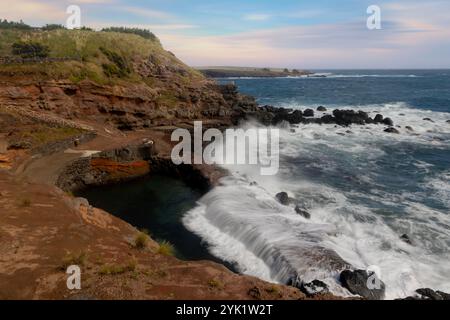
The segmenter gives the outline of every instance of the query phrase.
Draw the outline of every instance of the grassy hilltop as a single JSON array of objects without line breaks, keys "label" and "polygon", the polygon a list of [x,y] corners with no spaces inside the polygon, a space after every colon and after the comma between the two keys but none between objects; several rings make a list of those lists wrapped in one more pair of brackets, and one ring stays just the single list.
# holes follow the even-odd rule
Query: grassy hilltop
[{"label": "grassy hilltop", "polygon": [[[121,80],[132,81],[142,81],[152,84],[154,77],[139,69],[144,61],[150,60],[151,63],[160,67],[165,66],[168,72],[172,72],[180,80],[198,80],[203,77],[196,71],[187,66],[169,52],[164,50],[158,38],[149,32],[142,35],[132,33],[104,31],[94,31],[89,29],[81,30],[68,30],[61,28],[52,29],[32,28],[28,29],[16,28],[0,28],[0,57],[18,58],[13,49],[16,44],[38,44],[46,49],[46,63],[9,63],[0,65],[0,70],[2,74],[6,73],[31,76],[36,75],[40,78],[59,79],[68,79],[75,82],[87,79],[103,84],[117,83]],[[64,61],[55,61],[58,59],[64,59]]]},{"label": "grassy hilltop", "polygon": [[111,124],[123,130],[127,130],[180,124],[193,119],[215,119],[228,123],[237,108],[256,104],[253,100],[242,97],[236,90],[224,89],[198,71],[186,65],[173,54],[163,48],[158,38],[148,30],[120,28],[110,28],[99,31],[88,29],[68,30],[60,26],[48,26],[41,28],[34,28],[21,24],[12,24],[0,20],[0,105],[9,107],[51,112],[67,119],[79,119],[93,121],[102,124]]}]

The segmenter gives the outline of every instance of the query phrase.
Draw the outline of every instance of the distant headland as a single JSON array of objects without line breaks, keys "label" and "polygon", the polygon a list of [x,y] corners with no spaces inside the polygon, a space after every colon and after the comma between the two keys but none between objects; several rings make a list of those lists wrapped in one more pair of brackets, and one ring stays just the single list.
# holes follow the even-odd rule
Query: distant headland
[{"label": "distant headland", "polygon": [[216,66],[214,67],[194,67],[199,71],[209,78],[221,78],[236,77],[240,78],[243,77],[263,77],[267,78],[274,77],[287,77],[308,76],[314,73],[306,70],[282,68],[265,68],[243,67],[234,67]]}]

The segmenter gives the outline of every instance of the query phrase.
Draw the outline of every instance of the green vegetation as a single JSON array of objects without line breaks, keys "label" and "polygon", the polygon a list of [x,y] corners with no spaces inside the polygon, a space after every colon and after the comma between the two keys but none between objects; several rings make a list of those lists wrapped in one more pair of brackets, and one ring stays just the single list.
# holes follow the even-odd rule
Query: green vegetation
[{"label": "green vegetation", "polygon": [[135,259],[131,259],[126,265],[121,265],[107,264],[101,267],[99,271],[100,276],[101,275],[116,275],[123,274],[129,272],[135,272],[137,267],[137,262]]},{"label": "green vegetation", "polygon": [[43,125],[38,126],[30,129],[25,129],[19,132],[19,140],[24,141],[29,141],[32,146],[36,146],[41,145],[60,140],[63,140],[75,136],[82,134],[84,131],[81,129],[69,127],[50,127]]},{"label": "green vegetation", "polygon": [[12,44],[12,53],[21,57],[22,58],[43,58],[48,57],[49,53],[49,48],[37,42],[17,42]]},{"label": "green vegetation", "polygon": [[99,47],[100,51],[108,58],[111,63],[103,63],[102,66],[105,74],[109,77],[115,77],[113,76],[121,77],[125,77],[131,73],[131,70],[125,58],[116,52],[107,49],[103,47]]},{"label": "green vegetation", "polygon": [[60,29],[66,29],[66,27],[60,24],[47,24],[41,28],[42,30],[47,31],[55,30]]},{"label": "green vegetation", "polygon": [[176,105],[179,101],[179,99],[178,98],[174,96],[173,92],[167,91],[164,92],[163,91],[157,99],[157,101],[159,104],[163,104],[167,106],[172,107]]},{"label": "green vegetation", "polygon": [[278,68],[264,68],[242,67],[202,67],[197,69],[203,74],[208,77],[212,78],[233,77],[284,77],[292,75],[292,76],[307,75],[312,73],[304,70],[300,71],[296,69],[290,70],[286,68],[282,69]]},{"label": "green vegetation", "polygon": [[208,281],[208,282],[209,287],[216,289],[222,289],[224,286],[224,284],[220,281],[216,279],[212,279]]},{"label": "green vegetation", "polygon": [[108,27],[110,28],[105,28],[101,30],[104,32],[114,32],[138,35],[146,39],[148,39],[154,41],[159,41],[157,37],[151,32],[149,30],[136,28],[115,27]]},{"label": "green vegetation", "polygon": [[159,246],[158,253],[167,256],[174,256],[175,252],[175,248],[174,247],[170,242],[166,241],[161,241],[160,243],[159,241]]},{"label": "green vegetation", "polygon": [[9,21],[5,19],[4,20],[0,20],[0,29],[17,29],[28,30],[32,29],[32,27],[26,24],[21,20],[18,22]]},{"label": "green vegetation", "polygon": [[[141,84],[153,89],[158,96],[158,102],[168,107],[177,106],[180,102],[179,97],[173,95],[172,85],[187,86],[204,80],[203,74],[183,64],[175,55],[164,50],[156,36],[148,30],[120,28],[108,28],[103,31],[94,31],[88,28],[69,30],[60,25],[48,25],[42,28],[11,28],[9,21],[6,28],[0,28],[0,59],[0,74],[9,77],[25,77],[31,81],[66,80],[76,83],[88,80],[101,85],[118,85]],[[29,58],[21,61],[13,56],[28,57],[46,57],[44,64]]]},{"label": "green vegetation", "polygon": [[133,244],[133,247],[137,249],[143,249],[147,247],[148,239],[149,239],[148,232],[144,230],[144,231],[139,232],[135,237]]},{"label": "green vegetation", "polygon": [[60,264],[59,269],[63,271],[67,270],[68,267],[72,265],[76,265],[80,267],[84,266],[87,260],[87,255],[85,252],[81,252],[77,254],[71,253],[69,252],[63,257],[61,265]]}]

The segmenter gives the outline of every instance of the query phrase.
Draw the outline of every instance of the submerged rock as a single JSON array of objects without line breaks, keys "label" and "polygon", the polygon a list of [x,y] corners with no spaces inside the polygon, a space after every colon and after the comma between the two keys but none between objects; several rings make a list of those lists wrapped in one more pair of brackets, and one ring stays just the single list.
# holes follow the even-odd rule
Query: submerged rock
[{"label": "submerged rock", "polygon": [[374,272],[368,272],[364,270],[344,270],[340,275],[340,281],[343,287],[349,290],[352,294],[359,295],[364,298],[370,300],[383,300],[385,293],[385,285],[377,276]]},{"label": "submerged rock", "polygon": [[414,129],[410,126],[406,126],[405,129],[409,131],[414,131]]},{"label": "submerged rock", "polygon": [[322,112],[326,112],[327,110],[325,107],[321,106],[320,105],[317,109],[317,111]]},{"label": "submerged rock", "polygon": [[280,203],[284,205],[288,205],[290,201],[289,202],[289,197],[287,193],[285,192],[281,192],[276,195],[276,198]]},{"label": "submerged rock", "polygon": [[400,134],[400,132],[395,128],[391,127],[388,128],[383,131],[387,133]]},{"label": "submerged rock", "polygon": [[307,219],[310,219],[311,217],[310,213],[305,210],[302,209],[297,205],[295,208],[296,213],[302,216]]},{"label": "submerged rock", "polygon": [[423,119],[424,121],[433,122],[433,123],[435,122],[431,119],[429,118],[425,118]]},{"label": "submerged rock", "polygon": [[329,289],[327,285],[323,282],[319,280],[313,280],[312,282],[308,283],[302,283],[299,289],[309,297],[314,296],[320,294],[324,294],[329,293]]},{"label": "submerged rock", "polygon": [[412,242],[410,238],[407,234],[403,234],[400,238],[402,241],[408,244],[412,245]]}]

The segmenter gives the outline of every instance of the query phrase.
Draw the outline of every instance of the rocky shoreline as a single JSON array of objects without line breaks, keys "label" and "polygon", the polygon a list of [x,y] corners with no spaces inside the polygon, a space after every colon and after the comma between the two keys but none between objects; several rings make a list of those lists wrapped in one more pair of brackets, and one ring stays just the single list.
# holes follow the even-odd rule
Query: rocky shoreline
[{"label": "rocky shoreline", "polygon": [[[198,166],[185,165],[175,166],[168,155],[167,150],[160,152],[159,148],[162,141],[158,139],[153,140],[144,138],[136,142],[109,149],[76,159],[65,165],[61,171],[56,182],[58,188],[69,193],[91,186],[105,185],[113,183],[118,183],[157,173],[172,176],[185,181],[190,185],[201,189],[205,192],[212,188],[227,173],[217,167],[204,165]],[[316,111],[310,109],[302,111],[279,108],[268,106],[258,107],[253,98],[240,95],[234,85],[219,86],[224,99],[230,102],[230,116],[225,122],[213,123],[223,129],[248,120],[256,120],[263,125],[278,125],[285,122],[290,125],[305,124],[333,124],[343,126],[373,124],[379,124],[394,129],[394,124],[391,119],[378,115],[373,119],[369,117],[367,113],[351,110],[334,110],[331,115],[322,115],[328,110],[319,106]],[[353,294],[358,295],[366,299],[383,299],[385,286],[380,280],[381,285],[380,289],[368,290],[366,284],[369,279],[377,279],[373,273],[346,267],[341,270],[339,282]],[[34,148],[32,153],[37,153],[44,157],[51,154],[68,148],[82,145],[95,138],[96,134],[93,130],[88,132],[65,140]],[[312,298],[325,295],[330,298],[328,286],[318,279],[306,284],[297,275],[285,283],[299,290],[308,297]],[[416,296],[405,299],[448,299],[448,295],[428,289],[418,289]],[[281,193],[275,196],[283,205],[290,205],[294,199],[290,199],[286,193]],[[297,213],[307,218],[311,215],[304,209],[297,205],[295,209]],[[93,208],[84,200],[79,200],[77,205],[86,207],[92,212]],[[314,116],[321,113],[321,117]]]}]

